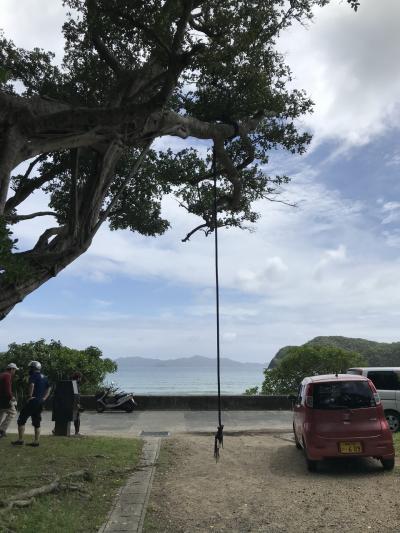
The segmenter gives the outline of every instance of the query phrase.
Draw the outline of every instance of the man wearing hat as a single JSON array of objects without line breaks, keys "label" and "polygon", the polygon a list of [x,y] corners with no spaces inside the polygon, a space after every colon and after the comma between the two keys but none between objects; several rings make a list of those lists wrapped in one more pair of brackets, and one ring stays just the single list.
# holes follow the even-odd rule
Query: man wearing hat
[{"label": "man wearing hat", "polygon": [[12,380],[18,368],[14,363],[9,363],[5,371],[0,374],[0,438],[5,437],[8,428],[11,421],[16,416],[16,402],[12,390]]},{"label": "man wearing hat", "polygon": [[21,410],[17,421],[18,427],[18,440],[12,442],[11,444],[15,446],[22,445],[24,444],[25,425],[28,419],[31,418],[34,429],[34,441],[28,445],[35,447],[39,446],[41,419],[41,415],[44,403],[50,394],[51,390],[47,377],[41,373],[42,364],[38,361],[31,361],[28,366],[29,368],[29,384],[27,401]]}]

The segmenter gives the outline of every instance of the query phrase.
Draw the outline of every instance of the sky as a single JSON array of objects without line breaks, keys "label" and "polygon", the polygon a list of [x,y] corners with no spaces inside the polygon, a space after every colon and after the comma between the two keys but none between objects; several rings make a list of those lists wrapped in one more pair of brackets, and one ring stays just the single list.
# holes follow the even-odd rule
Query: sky
[{"label": "sky", "polygon": [[[289,174],[292,178],[282,197],[297,208],[265,201],[255,205],[262,216],[251,232],[232,229],[219,231],[221,302],[221,355],[235,360],[268,363],[282,346],[301,344],[319,335],[340,335],[386,342],[399,341],[400,299],[400,143],[400,72],[398,68],[400,3],[396,0],[362,0],[357,14],[342,0],[317,11],[314,21],[306,27],[294,26],[281,37],[279,47],[293,71],[293,86],[305,89],[315,102],[314,114],[304,117],[301,125],[314,134],[312,145],[305,156],[292,156],[280,151],[273,154],[267,172]],[[169,197],[163,203],[163,213],[171,222],[171,229],[162,237],[150,238],[123,231],[111,232],[104,226],[94,240],[91,248],[68,268],[25,299],[0,324],[0,351],[10,343],[53,338],[74,348],[96,345],[109,357],[133,356],[171,358],[198,355],[216,357],[213,240],[198,233],[187,244],[180,241],[198,222]],[[61,58],[63,12],[60,0],[2,0],[0,4],[0,25],[19,47],[52,49]],[[20,223],[15,231],[21,249],[34,243],[46,219]],[[43,206],[44,198],[37,194],[23,205],[22,214]],[[177,148],[185,146],[185,141],[164,137],[158,146]]]}]

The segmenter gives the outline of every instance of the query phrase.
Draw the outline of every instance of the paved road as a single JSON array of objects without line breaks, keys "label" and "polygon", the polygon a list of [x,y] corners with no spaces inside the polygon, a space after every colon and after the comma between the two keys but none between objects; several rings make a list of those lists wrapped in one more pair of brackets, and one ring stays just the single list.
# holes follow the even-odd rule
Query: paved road
[{"label": "paved road", "polygon": [[[138,436],[143,431],[167,431],[173,434],[203,432],[215,432],[218,424],[217,411],[150,411],[139,411],[128,414],[123,412],[107,412],[100,414],[93,412],[85,412],[81,414],[81,433],[87,435]],[[221,414],[225,433],[243,431],[277,431],[281,430],[290,431],[292,424],[292,413],[288,411],[226,411]],[[42,434],[49,434],[53,426],[50,412],[45,412],[43,415]],[[12,432],[16,431],[16,423],[14,419],[9,430]],[[28,423],[26,428],[28,434],[32,434],[32,428]]]}]

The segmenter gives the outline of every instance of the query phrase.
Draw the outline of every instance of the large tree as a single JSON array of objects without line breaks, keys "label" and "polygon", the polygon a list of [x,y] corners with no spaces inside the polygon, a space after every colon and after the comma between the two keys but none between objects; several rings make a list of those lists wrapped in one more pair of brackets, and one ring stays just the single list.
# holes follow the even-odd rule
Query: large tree
[{"label": "large tree", "polygon": [[[145,235],[160,235],[170,224],[161,217],[161,198],[167,194],[175,194],[184,208],[202,218],[202,223],[187,234],[186,240],[199,228],[209,234],[216,227],[212,208],[211,151],[204,155],[193,146],[177,153],[155,150],[151,145],[158,137],[171,136],[208,141],[215,153],[218,176],[219,225],[240,227],[247,221],[255,222],[258,215],[251,208],[252,202],[261,198],[274,200],[281,184],[288,181],[287,176],[269,176],[264,171],[270,149],[282,147],[294,153],[303,153],[311,137],[296,128],[296,120],[310,110],[312,103],[302,91],[290,88],[290,71],[275,46],[280,32],[296,21],[303,22],[313,18],[313,8],[329,4],[327,0],[63,0],[69,11],[64,27],[65,52],[62,65],[55,64],[53,54],[37,48],[29,51],[18,48],[0,33],[0,318],[4,318],[16,304],[87,250],[102,223],[107,221],[112,229],[130,229]],[[45,215],[53,217],[55,222],[41,234],[31,250],[17,250],[10,227],[20,221]],[[49,195],[49,210],[21,215],[18,210],[27,197],[40,189]],[[12,173],[25,160],[29,163],[23,173]],[[359,2],[347,0],[355,9]]]},{"label": "large tree", "polygon": [[93,346],[80,350],[75,349],[64,346],[58,341],[53,340],[47,343],[42,339],[21,344],[11,343],[6,352],[0,353],[0,372],[4,370],[10,362],[16,363],[20,370],[17,374],[14,383],[19,402],[21,405],[28,389],[28,363],[33,360],[39,360],[43,368],[43,372],[53,384],[57,381],[63,379],[69,379],[73,373],[78,372],[82,374],[81,390],[82,394],[94,394],[101,387],[107,374],[117,371],[117,364],[109,358],[103,358],[101,350]]}]

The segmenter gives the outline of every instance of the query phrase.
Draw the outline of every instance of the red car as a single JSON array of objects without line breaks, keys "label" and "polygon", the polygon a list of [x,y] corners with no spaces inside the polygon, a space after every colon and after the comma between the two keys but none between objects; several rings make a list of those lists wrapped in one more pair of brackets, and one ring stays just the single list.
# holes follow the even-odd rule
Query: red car
[{"label": "red car", "polygon": [[293,429],[296,446],[304,450],[309,471],[316,471],[317,462],[325,458],[340,457],[373,457],[381,461],[383,468],[387,470],[393,470],[395,459],[392,435],[385,417],[379,396],[372,382],[364,376],[341,374],[306,377],[301,383],[294,407]]}]

